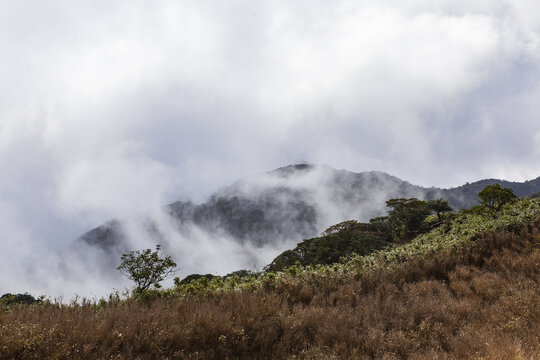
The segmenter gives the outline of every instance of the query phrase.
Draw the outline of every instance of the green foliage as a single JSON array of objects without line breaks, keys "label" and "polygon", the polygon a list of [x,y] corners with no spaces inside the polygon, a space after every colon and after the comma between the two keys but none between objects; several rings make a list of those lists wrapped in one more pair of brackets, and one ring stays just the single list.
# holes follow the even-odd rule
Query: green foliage
[{"label": "green foliage", "polygon": [[481,205],[476,205],[468,209],[463,209],[459,212],[462,214],[482,215],[486,215],[489,211],[485,206]]},{"label": "green foliage", "polygon": [[[269,265],[265,267],[265,271],[281,271],[294,264],[301,261],[302,257],[300,253],[299,245],[293,250],[287,250],[282,253],[275,258]],[[305,242],[309,240],[304,240],[301,244]]]},{"label": "green foliage", "polygon": [[374,232],[381,233],[389,233],[391,232],[391,228],[388,220],[388,216],[380,216],[382,217],[377,217],[370,220],[368,226],[367,224],[367,229]]},{"label": "green foliage", "polygon": [[427,201],[427,205],[430,210],[437,215],[438,220],[442,222],[442,214],[444,213],[453,211],[452,207],[449,205],[448,201],[446,201],[441,198],[440,199],[432,200]]},{"label": "green foliage", "polygon": [[198,280],[204,278],[209,279],[209,280],[217,276],[210,274],[200,275],[202,274],[191,274],[187,276],[178,283],[182,284],[186,284],[189,283],[194,280]]},{"label": "green foliage", "polygon": [[227,279],[233,277],[243,278],[246,277],[256,276],[258,274],[255,272],[250,270],[246,270],[244,269],[242,270],[238,270],[225,275],[224,278]]},{"label": "green foliage", "polygon": [[432,213],[426,201],[421,200],[414,198],[398,198],[396,199],[391,199],[386,202],[386,205],[391,208],[388,214],[388,221],[390,225],[394,239],[403,239],[407,237],[412,233],[418,232],[424,229],[424,220]]},{"label": "green foliage", "polygon": [[400,246],[378,252],[362,257],[357,256],[344,266],[354,266],[360,271],[381,267],[385,267],[397,262],[402,262],[413,257],[436,253],[447,248],[456,248],[464,250],[474,246],[474,238],[481,234],[497,230],[515,230],[524,223],[540,215],[540,202],[534,200],[524,199],[511,206],[503,208],[495,217],[485,213],[476,214],[464,211],[459,214],[446,226],[439,227],[425,234],[420,235],[410,242]]},{"label": "green foliage", "polygon": [[267,271],[282,271],[296,264],[304,265],[331,264],[338,262],[344,256],[349,255],[354,253],[362,255],[366,255],[375,250],[384,248],[390,239],[387,231],[378,231],[381,227],[381,223],[373,223],[367,224],[358,222],[354,220],[348,220],[330,227],[322,233],[321,237],[313,238],[304,240],[297,245],[293,250],[287,250],[274,259],[265,269]]},{"label": "green foliage", "polygon": [[160,287],[160,282],[172,276],[175,272],[176,264],[170,256],[162,257],[158,254],[162,246],[156,244],[156,251],[152,252],[151,248],[140,251],[132,251],[121,256],[121,264],[116,268],[125,276],[134,281],[136,285],[135,289],[137,293],[141,293],[148,289],[152,285],[156,288]]},{"label": "green foliage", "polygon": [[43,297],[41,297],[37,299],[28,293],[20,294],[21,293],[17,294],[6,293],[0,297],[0,304],[5,305],[17,304],[30,305],[39,303],[43,301]]},{"label": "green foliage", "polygon": [[503,188],[498,184],[493,184],[485,187],[478,195],[481,200],[481,204],[486,207],[496,212],[500,211],[505,204],[514,202],[517,198],[512,189],[508,188]]},{"label": "green foliage", "polygon": [[353,231],[358,230],[361,226],[361,225],[358,221],[354,220],[348,220],[331,226],[322,233],[322,236],[330,235],[338,233],[345,231]]}]

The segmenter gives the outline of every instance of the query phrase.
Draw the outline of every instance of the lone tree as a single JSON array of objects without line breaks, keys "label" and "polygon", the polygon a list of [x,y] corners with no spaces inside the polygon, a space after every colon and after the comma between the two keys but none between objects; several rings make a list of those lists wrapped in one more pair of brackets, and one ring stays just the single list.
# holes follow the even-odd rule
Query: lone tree
[{"label": "lone tree", "polygon": [[512,189],[508,188],[503,188],[498,184],[493,184],[485,187],[478,195],[481,200],[481,204],[494,211],[497,212],[506,204],[509,203],[514,202],[517,198]]},{"label": "lone tree", "polygon": [[156,244],[156,251],[152,252],[151,248],[140,251],[132,251],[121,256],[121,264],[116,268],[129,279],[134,281],[136,285],[136,291],[140,293],[146,290],[152,285],[157,288],[160,287],[159,283],[164,280],[173,276],[176,271],[176,264],[170,256],[162,257],[158,254],[162,247]]}]

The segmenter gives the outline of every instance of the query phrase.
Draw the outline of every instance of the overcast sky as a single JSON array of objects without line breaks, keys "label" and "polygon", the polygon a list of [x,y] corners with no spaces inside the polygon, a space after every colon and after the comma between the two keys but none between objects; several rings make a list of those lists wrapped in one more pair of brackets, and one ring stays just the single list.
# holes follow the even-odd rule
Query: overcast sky
[{"label": "overcast sky", "polygon": [[305,161],[356,171],[381,170],[419,185],[449,187],[491,176],[518,181],[540,177],[540,2],[532,0],[436,1],[429,0],[331,1],[109,1],[0,1],[0,238],[4,245],[0,257],[0,271],[9,273],[9,269],[67,245],[80,233],[112,217],[133,216],[178,199],[204,200],[214,190],[239,178],[293,163]]}]

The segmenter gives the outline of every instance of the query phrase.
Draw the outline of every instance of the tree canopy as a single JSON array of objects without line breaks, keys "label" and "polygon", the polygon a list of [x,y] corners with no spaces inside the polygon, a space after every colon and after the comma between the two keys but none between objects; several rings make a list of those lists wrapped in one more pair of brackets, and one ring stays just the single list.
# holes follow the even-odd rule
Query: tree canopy
[{"label": "tree canopy", "polygon": [[[396,198],[388,200],[386,204],[390,209],[387,216],[381,216],[373,218],[367,223],[363,223],[356,220],[347,220],[328,227],[319,237],[303,240],[294,249],[285,251],[275,258],[272,263],[265,267],[265,271],[281,271],[294,264],[306,265],[331,264],[339,261],[342,257],[355,253],[361,255],[366,255],[389,246],[396,241],[407,241],[419,234],[442,224],[448,218],[441,215],[452,210],[448,202],[442,199],[426,201],[413,198]],[[438,221],[434,216],[430,219],[427,218],[433,213],[437,215]]]},{"label": "tree canopy", "polygon": [[388,213],[388,220],[394,232],[404,232],[421,230],[423,222],[431,213],[431,210],[425,201],[414,198],[397,198],[388,200],[385,204],[392,209]]},{"label": "tree canopy", "polygon": [[498,212],[505,204],[509,203],[514,202],[517,198],[512,189],[508,188],[504,188],[499,184],[493,184],[485,187],[478,195],[481,200],[481,204],[486,207],[496,212]]},{"label": "tree canopy", "polygon": [[156,251],[152,252],[151,248],[140,251],[132,251],[121,256],[121,264],[116,268],[129,279],[135,282],[137,292],[143,292],[153,285],[156,289],[160,287],[159,283],[164,280],[171,277],[175,272],[176,264],[170,256],[162,257],[158,254],[162,247],[156,244]]},{"label": "tree canopy", "polygon": [[442,215],[443,213],[453,211],[453,208],[449,205],[448,201],[444,200],[441,197],[440,199],[432,200],[427,201],[427,205],[430,210],[437,215],[439,221],[442,221]]}]

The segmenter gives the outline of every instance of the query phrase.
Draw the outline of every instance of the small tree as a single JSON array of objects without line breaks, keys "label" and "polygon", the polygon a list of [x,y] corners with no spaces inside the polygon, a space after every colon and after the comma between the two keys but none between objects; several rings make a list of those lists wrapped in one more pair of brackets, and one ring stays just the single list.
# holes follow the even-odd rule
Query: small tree
[{"label": "small tree", "polygon": [[453,210],[449,203],[441,198],[440,199],[432,200],[427,201],[427,205],[429,209],[437,215],[439,222],[442,221],[442,213],[449,212]]},{"label": "small tree", "polygon": [[176,271],[176,264],[170,256],[162,257],[158,254],[162,247],[156,244],[156,251],[152,252],[150,248],[140,251],[132,251],[121,256],[121,264],[116,268],[129,279],[135,282],[137,292],[143,292],[153,285],[156,289],[160,287],[159,283],[164,280],[173,276]]},{"label": "small tree", "polygon": [[481,204],[486,207],[496,212],[498,212],[505,204],[509,203],[514,202],[517,198],[512,189],[508,188],[503,188],[498,184],[493,184],[485,187],[478,195],[481,200]]}]

